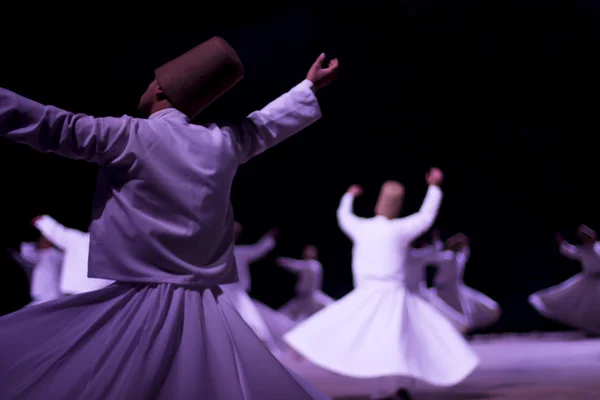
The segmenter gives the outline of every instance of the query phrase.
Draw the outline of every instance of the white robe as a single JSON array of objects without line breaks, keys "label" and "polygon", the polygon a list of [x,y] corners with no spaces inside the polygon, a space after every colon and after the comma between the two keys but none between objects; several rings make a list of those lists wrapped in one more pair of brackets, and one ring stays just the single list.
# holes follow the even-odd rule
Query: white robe
[{"label": "white robe", "polygon": [[274,238],[267,234],[253,245],[238,245],[233,248],[238,270],[239,281],[232,284],[220,285],[224,292],[244,320],[277,358],[281,355],[283,344],[281,335],[293,326],[293,322],[286,317],[262,303],[250,297],[248,293],[251,287],[250,264],[260,260],[273,250],[276,244]]},{"label": "white robe", "polygon": [[436,244],[420,248],[409,248],[406,261],[405,278],[405,285],[408,290],[423,297],[434,305],[445,317],[449,319],[458,330],[464,333],[468,328],[468,322],[466,316],[456,310],[437,297],[431,295],[431,291],[426,288],[425,269],[437,252],[441,251],[443,247],[443,243],[437,241]]},{"label": "white robe", "polygon": [[431,302],[435,304],[443,302],[466,317],[468,330],[480,329],[494,324],[500,317],[501,309],[498,303],[482,293],[465,285],[463,280],[465,267],[470,257],[470,248],[465,246],[461,250],[456,252],[449,250],[439,251],[431,255],[425,262],[435,264],[439,267],[434,280],[434,288],[429,289],[428,297]]},{"label": "white robe", "polygon": [[12,257],[23,269],[27,276],[28,281],[31,283],[32,275],[36,264],[39,257],[38,249],[36,244],[31,242],[22,242],[19,251],[10,250],[10,252]]},{"label": "white robe", "polygon": [[60,283],[60,289],[63,294],[67,295],[83,293],[101,289],[114,283],[114,281],[88,277],[88,264],[90,240],[90,234],[65,227],[49,216],[43,216],[34,223],[39,232],[57,247],[64,252],[64,258],[62,266],[62,271]]},{"label": "white robe", "polygon": [[298,281],[295,288],[296,296],[289,301],[278,310],[297,323],[303,321],[315,313],[334,302],[334,300],[322,291],[323,272],[321,263],[316,260],[297,260],[289,258],[280,258],[278,261],[279,265],[298,275]]},{"label": "white robe", "polygon": [[530,304],[539,312],[546,317],[576,328],[595,334],[600,334],[600,242],[596,242],[593,246],[588,247],[582,246],[576,246],[563,242],[560,246],[560,252],[565,256],[571,259],[580,261],[583,271],[564,282],[556,286],[536,292],[529,297]]},{"label": "white robe", "polygon": [[23,242],[20,246],[20,253],[13,254],[13,258],[27,271],[30,278],[30,296],[32,300],[30,305],[37,304],[53,300],[62,296],[60,289],[60,279],[63,256],[62,252],[55,248],[39,249],[35,243]]},{"label": "white robe", "polygon": [[372,397],[391,395],[398,387],[405,387],[412,377],[433,385],[446,386],[453,385],[465,379],[478,364],[478,358],[461,334],[438,310],[421,297],[406,289],[404,282],[407,250],[413,240],[429,229],[436,217],[443,193],[438,187],[430,186],[420,211],[408,217],[390,220],[382,216],[366,219],[358,217],[352,213],[353,195],[348,193],[343,196],[338,212],[339,226],[354,243],[352,265],[356,287],[347,295],[309,318],[283,337],[293,349],[315,365],[341,375],[374,380]]}]

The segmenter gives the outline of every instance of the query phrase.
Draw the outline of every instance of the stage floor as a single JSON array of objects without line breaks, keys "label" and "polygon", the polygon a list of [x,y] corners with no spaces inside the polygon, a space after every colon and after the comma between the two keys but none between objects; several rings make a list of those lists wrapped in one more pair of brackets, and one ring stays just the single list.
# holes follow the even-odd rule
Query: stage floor
[{"label": "stage floor", "polygon": [[[540,334],[489,336],[476,338],[471,342],[482,360],[477,370],[466,380],[458,386],[444,389],[417,387],[411,391],[416,400],[460,400],[464,399],[507,400],[554,400],[562,399],[575,400],[600,399],[600,339],[588,339],[577,333],[560,333],[556,334]],[[293,363],[288,367],[337,400],[361,400],[366,398],[359,395],[365,392],[361,387],[361,382],[337,376],[307,364]]]}]

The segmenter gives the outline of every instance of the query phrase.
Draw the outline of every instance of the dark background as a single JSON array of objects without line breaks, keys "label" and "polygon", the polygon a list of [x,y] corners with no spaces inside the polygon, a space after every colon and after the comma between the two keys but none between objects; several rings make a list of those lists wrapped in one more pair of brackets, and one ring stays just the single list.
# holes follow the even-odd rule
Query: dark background
[{"label": "dark background", "polygon": [[[598,229],[596,156],[598,148],[594,136],[598,130],[599,42],[597,6],[590,2],[501,1],[406,1],[402,2],[354,1],[341,6],[325,2],[288,7],[254,6],[240,10],[239,15],[202,19],[196,32],[176,33],[163,29],[119,34],[93,29],[64,29],[62,34],[45,26],[30,36],[4,31],[0,85],[38,101],[97,116],[131,114],[156,67],[213,35],[223,35],[238,51],[247,69],[244,81],[203,113],[202,120],[240,117],[260,107],[302,80],[317,55],[322,51],[341,60],[338,81],[320,94],[324,118],[306,131],[240,168],[232,195],[237,220],[246,226],[242,241],[250,244],[275,225],[281,230],[277,248],[272,255],[253,267],[253,296],[276,308],[291,296],[295,277],[273,265],[274,255],[299,256],[303,243],[317,244],[325,270],[325,291],[336,298],[351,290],[350,244],[336,226],[335,211],[340,197],[351,183],[362,184],[367,193],[355,203],[358,215],[370,216],[380,183],[389,178],[403,181],[408,189],[404,214],[416,211],[426,190],[424,175],[432,164],[446,171],[445,198],[437,224],[444,238],[461,230],[472,238],[473,248],[465,279],[468,284],[497,300],[505,310],[502,319],[490,331],[519,331],[565,329],[539,316],[525,300],[530,293],[558,283],[579,271],[579,266],[559,256],[553,236],[559,229],[567,239],[574,240],[574,230],[581,222]],[[1,210],[0,245],[16,249],[21,241],[37,239],[29,220],[40,214],[49,214],[67,226],[87,231],[97,167],[47,154],[40,154],[4,139],[0,143]],[[20,308],[29,301],[26,275],[4,254],[0,261],[0,315]]]}]

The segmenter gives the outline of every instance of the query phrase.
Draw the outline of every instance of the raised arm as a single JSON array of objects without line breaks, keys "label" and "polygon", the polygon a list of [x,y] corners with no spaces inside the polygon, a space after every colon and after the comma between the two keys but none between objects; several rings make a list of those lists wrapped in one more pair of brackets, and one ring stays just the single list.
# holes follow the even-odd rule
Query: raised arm
[{"label": "raised arm", "polygon": [[470,257],[470,246],[466,246],[466,245],[456,252],[460,255],[460,256],[464,258],[465,263],[468,262],[468,261]]},{"label": "raised arm", "polygon": [[8,90],[0,88],[0,136],[4,136],[14,141],[28,145],[41,152],[53,152],[66,157],[85,160],[103,165],[110,164],[126,155],[130,139],[130,133],[135,131],[136,120],[130,117],[114,118],[96,118],[81,114],[76,114],[51,106],[46,106],[21,96]]},{"label": "raised arm", "polygon": [[283,257],[279,257],[276,261],[278,265],[283,267],[288,270],[294,272],[300,272],[304,270],[309,267],[312,261],[306,260],[300,260],[289,258]]},{"label": "raised arm", "polygon": [[355,197],[362,194],[362,187],[354,185],[349,188],[347,192],[343,195],[337,210],[337,214],[338,224],[340,228],[349,238],[353,239],[360,228],[362,218],[356,216],[353,212],[353,204]]},{"label": "raised arm", "polygon": [[49,216],[45,215],[38,218],[34,221],[34,225],[41,233],[45,237],[57,247],[64,251],[72,243],[80,238],[83,233],[77,230],[65,227]]},{"label": "raised arm", "polygon": [[265,234],[259,241],[254,244],[250,245],[241,245],[237,246],[237,251],[243,253],[245,258],[251,263],[255,262],[261,259],[267,255],[271,251],[275,248],[276,244],[275,237],[271,234]]},{"label": "raised arm", "polygon": [[338,66],[337,59],[331,60],[327,68],[322,67],[326,55],[321,54],[310,69],[305,80],[300,83],[288,92],[270,103],[261,110],[253,112],[240,125],[222,128],[229,131],[237,144],[240,163],[243,163],[266,150],[307,127],[321,118],[321,112],[315,91],[329,84],[334,79]]},{"label": "raised arm", "polygon": [[35,243],[28,242],[24,242],[20,244],[19,254],[22,258],[30,263],[35,264],[39,258],[39,251]]},{"label": "raised arm", "polygon": [[427,245],[427,246],[419,248],[412,248],[408,249],[410,257],[416,259],[421,259],[428,258],[432,257],[435,253],[439,251],[434,245]]},{"label": "raised arm", "polygon": [[564,240],[560,243],[559,248],[559,250],[562,255],[568,258],[573,259],[575,260],[580,258],[579,255],[580,255],[578,250],[577,247],[571,244]]},{"label": "raised arm", "polygon": [[272,147],[317,121],[321,116],[319,104],[313,89],[313,85],[309,80],[305,80],[288,92],[270,103],[262,109],[252,113],[238,125],[234,125],[222,127],[223,131],[229,131],[237,145],[239,158],[242,163]]},{"label": "raised arm", "polygon": [[396,221],[398,228],[407,236],[411,238],[415,238],[421,235],[429,229],[436,219],[443,195],[441,190],[438,186],[430,185],[422,205],[419,211],[407,217],[399,219]]}]

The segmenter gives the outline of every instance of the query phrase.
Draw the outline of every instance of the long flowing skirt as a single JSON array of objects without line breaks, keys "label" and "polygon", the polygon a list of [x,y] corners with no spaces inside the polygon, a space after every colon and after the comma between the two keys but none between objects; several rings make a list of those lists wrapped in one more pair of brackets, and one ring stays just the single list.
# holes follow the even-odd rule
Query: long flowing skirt
[{"label": "long flowing skirt", "polygon": [[433,306],[419,295],[410,292],[398,285],[387,282],[366,282],[341,299],[311,317],[286,334],[284,338],[293,349],[315,365],[340,375],[357,378],[397,379],[397,387],[409,377],[438,386],[450,386],[458,383],[467,377],[478,364],[478,357],[457,329]]},{"label": "long flowing skirt", "polygon": [[207,289],[188,289],[168,284],[143,285],[115,284],[99,291],[66,297],[27,308],[0,318],[0,400],[15,400],[81,399],[90,400],[126,399],[131,400],[190,400],[194,399],[239,400],[328,399],[313,388],[295,377],[274,358],[240,316],[218,287]]},{"label": "long flowing skirt", "polygon": [[278,311],[285,315],[295,322],[301,322],[327,306],[335,302],[336,301],[321,291],[316,291],[312,293],[304,295],[299,295],[293,298],[281,307]]},{"label": "long flowing skirt", "polygon": [[600,334],[600,278],[589,276],[581,273],[572,277],[559,285],[534,293],[529,298],[530,304],[541,314],[547,318],[560,322],[575,328],[582,329],[591,333]]},{"label": "long flowing skirt", "polygon": [[436,302],[436,298],[440,299],[455,310],[463,314],[466,318],[468,326],[468,330],[481,329],[492,325],[497,322],[501,314],[501,309],[498,303],[482,293],[461,283],[454,285],[450,285],[439,288],[434,288],[430,289],[430,297],[431,301]]}]

